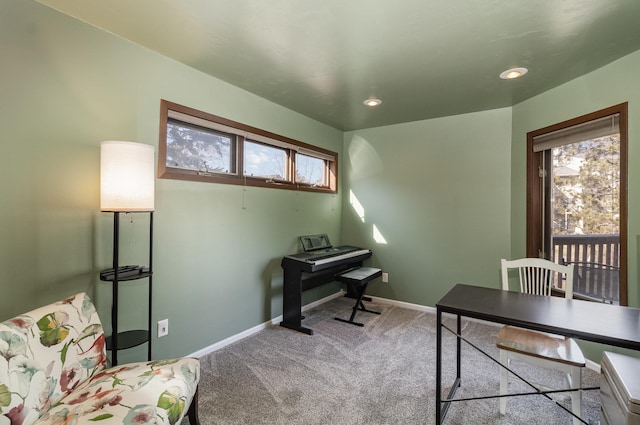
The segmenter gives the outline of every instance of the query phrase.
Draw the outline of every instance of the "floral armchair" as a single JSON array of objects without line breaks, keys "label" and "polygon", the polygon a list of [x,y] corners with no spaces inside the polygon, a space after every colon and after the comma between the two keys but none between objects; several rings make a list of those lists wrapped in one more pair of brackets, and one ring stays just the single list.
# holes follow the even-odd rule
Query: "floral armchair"
[{"label": "floral armchair", "polygon": [[199,381],[200,367],[198,359],[188,358],[132,363],[106,368],[105,336],[94,305],[86,294],[82,293],[0,323],[0,425],[77,425],[81,424],[124,425],[156,424],[169,425],[179,424],[187,414],[191,425],[199,425],[197,410],[197,385]]}]

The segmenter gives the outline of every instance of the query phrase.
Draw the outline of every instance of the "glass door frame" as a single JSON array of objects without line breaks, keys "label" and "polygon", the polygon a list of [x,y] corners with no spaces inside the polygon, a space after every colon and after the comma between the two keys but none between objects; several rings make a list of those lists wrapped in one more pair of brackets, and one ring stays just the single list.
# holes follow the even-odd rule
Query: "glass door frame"
[{"label": "glass door frame", "polygon": [[[544,250],[542,232],[539,230],[543,227],[544,211],[543,193],[544,187],[540,174],[540,170],[548,169],[543,162],[545,156],[542,152],[534,152],[533,146],[535,137],[615,114],[619,114],[620,138],[620,229],[620,268],[619,285],[620,305],[628,305],[627,275],[628,269],[627,249],[628,245],[628,144],[628,103],[626,102],[553,125],[527,133],[527,165],[526,176],[527,184],[526,229],[526,257],[540,257]],[[545,155],[548,157],[547,161],[550,161],[550,155]],[[548,258],[549,253],[545,253]]]}]

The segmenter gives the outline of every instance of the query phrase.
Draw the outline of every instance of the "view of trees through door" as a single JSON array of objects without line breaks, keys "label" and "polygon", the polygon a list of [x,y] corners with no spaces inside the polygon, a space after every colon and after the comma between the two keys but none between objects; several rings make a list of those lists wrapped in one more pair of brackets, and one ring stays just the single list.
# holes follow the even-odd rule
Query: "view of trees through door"
[{"label": "view of trees through door", "polygon": [[[533,132],[528,134],[527,213],[527,255],[545,258],[558,263],[575,265],[574,292],[576,298],[626,305],[627,301],[626,278],[626,179],[627,162],[626,155],[626,103]],[[564,282],[554,282],[558,291],[563,291]]]}]

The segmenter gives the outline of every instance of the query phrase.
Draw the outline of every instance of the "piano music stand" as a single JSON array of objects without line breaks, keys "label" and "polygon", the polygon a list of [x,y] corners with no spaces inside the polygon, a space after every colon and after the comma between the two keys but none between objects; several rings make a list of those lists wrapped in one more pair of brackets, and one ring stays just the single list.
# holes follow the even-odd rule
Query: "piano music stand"
[{"label": "piano music stand", "polygon": [[365,324],[353,321],[358,310],[376,314],[381,314],[380,312],[369,310],[362,303],[367,286],[370,281],[382,275],[382,270],[377,268],[365,267],[359,267],[343,272],[336,275],[336,280],[347,284],[351,290],[357,297],[349,320],[335,317],[336,320],[362,327]]}]

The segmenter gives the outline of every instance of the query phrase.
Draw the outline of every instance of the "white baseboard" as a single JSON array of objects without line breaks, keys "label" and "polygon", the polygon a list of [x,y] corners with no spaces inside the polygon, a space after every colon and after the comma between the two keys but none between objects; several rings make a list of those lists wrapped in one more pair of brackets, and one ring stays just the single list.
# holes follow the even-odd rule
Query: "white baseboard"
[{"label": "white baseboard", "polygon": [[374,296],[370,296],[371,299],[383,304],[388,304],[407,309],[414,310],[436,314],[436,308],[434,307],[427,306],[411,303],[393,300],[388,299]]},{"label": "white baseboard", "polygon": [[[253,327],[195,352],[189,355],[189,357],[195,357],[199,358],[216,351],[232,343],[254,334],[270,326],[278,325],[284,317],[281,315],[261,324]],[[381,304],[387,304],[407,309],[431,313],[436,314],[436,308],[417,304],[393,300],[379,297],[371,296],[370,298]],[[303,306],[302,311],[306,311],[336,298],[343,296],[345,291],[341,290],[336,293]],[[586,359],[586,367],[600,374],[600,365],[593,361]],[[465,318],[468,320],[478,321],[487,324],[491,324],[497,326],[503,326],[496,323],[470,318]]]},{"label": "white baseboard", "polygon": [[[281,315],[270,320],[258,325],[206,347],[188,355],[187,357],[194,357],[199,358],[211,353],[254,334],[270,326],[278,325],[283,320],[283,316]],[[316,301],[302,306],[302,312],[306,311],[343,295],[346,292],[340,291]]]}]

